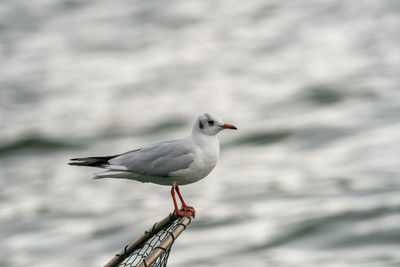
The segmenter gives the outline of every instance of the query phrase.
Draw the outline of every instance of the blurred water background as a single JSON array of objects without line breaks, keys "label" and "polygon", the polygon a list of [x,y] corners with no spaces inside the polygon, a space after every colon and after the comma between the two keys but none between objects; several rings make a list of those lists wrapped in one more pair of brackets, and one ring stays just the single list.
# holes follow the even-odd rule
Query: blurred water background
[{"label": "blurred water background", "polygon": [[3,0],[0,7],[0,266],[102,266],[117,252],[155,222],[167,215],[173,208],[168,187],[121,180],[91,180],[94,169],[67,166],[70,157],[121,153],[161,139],[189,135],[195,116],[205,111],[217,114],[225,121],[238,126],[239,132],[221,132],[221,159],[216,169],[204,180],[181,188],[186,201],[196,207],[198,216],[173,247],[168,266],[400,266],[400,33],[400,2],[396,0],[258,1],[153,1]]}]

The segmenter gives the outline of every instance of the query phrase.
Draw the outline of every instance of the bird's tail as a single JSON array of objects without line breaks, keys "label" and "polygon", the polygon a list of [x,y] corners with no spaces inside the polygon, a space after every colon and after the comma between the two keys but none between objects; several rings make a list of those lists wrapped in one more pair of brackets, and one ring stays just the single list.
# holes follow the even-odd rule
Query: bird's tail
[{"label": "bird's tail", "polygon": [[95,173],[93,179],[111,178],[129,179],[130,178],[126,178],[130,175],[130,173],[125,171],[112,170],[108,170],[99,173]]},{"label": "bird's tail", "polygon": [[134,180],[145,183],[150,181],[151,177],[142,175],[132,171],[126,170],[126,168],[118,166],[110,165],[111,166],[106,166],[112,168],[105,171],[99,173],[95,173],[93,179],[113,178],[120,179],[129,179]]},{"label": "bird's tail", "polygon": [[94,157],[78,158],[70,159],[72,162],[67,163],[70,165],[81,166],[102,167],[106,165],[109,165],[109,160],[118,156],[119,155],[115,155],[113,156],[108,156]]}]

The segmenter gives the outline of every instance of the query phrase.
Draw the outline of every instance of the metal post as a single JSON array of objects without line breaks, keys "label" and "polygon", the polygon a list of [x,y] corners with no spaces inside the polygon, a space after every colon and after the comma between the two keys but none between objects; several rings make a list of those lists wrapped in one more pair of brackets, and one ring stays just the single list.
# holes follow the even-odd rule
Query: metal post
[{"label": "metal post", "polygon": [[[166,227],[170,225],[180,217],[174,213],[172,213],[159,222],[155,224],[135,241],[128,245],[108,262],[104,267],[116,267],[120,263],[133,252],[133,251],[159,232]],[[153,262],[160,256],[171,246],[175,238],[176,238],[185,230],[186,226],[190,223],[191,219],[185,217],[181,217],[180,221],[174,231],[170,233],[175,237],[168,236],[158,247],[154,249],[146,259],[144,259],[149,266]],[[140,266],[145,266],[143,262]]]}]

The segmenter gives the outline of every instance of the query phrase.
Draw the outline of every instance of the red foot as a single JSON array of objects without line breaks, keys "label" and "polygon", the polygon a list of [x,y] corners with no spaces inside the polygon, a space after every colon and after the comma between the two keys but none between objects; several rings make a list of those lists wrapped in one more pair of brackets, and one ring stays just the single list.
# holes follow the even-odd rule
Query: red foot
[{"label": "red foot", "polygon": [[[179,187],[177,186],[172,186],[171,189],[171,194],[174,204],[174,212],[178,215],[184,217],[189,217],[187,218],[195,217],[195,211],[193,207],[189,206],[186,205],[180,193]],[[175,195],[175,188],[182,204],[182,206],[181,210],[178,210]]]},{"label": "red foot", "polygon": [[192,212],[193,219],[195,216],[195,209],[191,206],[186,206],[186,205],[181,208],[185,211]]},{"label": "red foot", "polygon": [[194,217],[194,215],[192,211],[189,211],[179,210],[174,212],[176,213],[176,214],[180,216],[189,218]]}]

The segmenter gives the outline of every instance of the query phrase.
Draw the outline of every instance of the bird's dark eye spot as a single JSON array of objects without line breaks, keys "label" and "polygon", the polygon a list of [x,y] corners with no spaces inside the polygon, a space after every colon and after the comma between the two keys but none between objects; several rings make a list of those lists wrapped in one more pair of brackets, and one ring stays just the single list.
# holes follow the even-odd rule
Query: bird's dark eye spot
[{"label": "bird's dark eye spot", "polygon": [[213,120],[209,120],[208,123],[210,125],[214,125],[214,121]]}]

